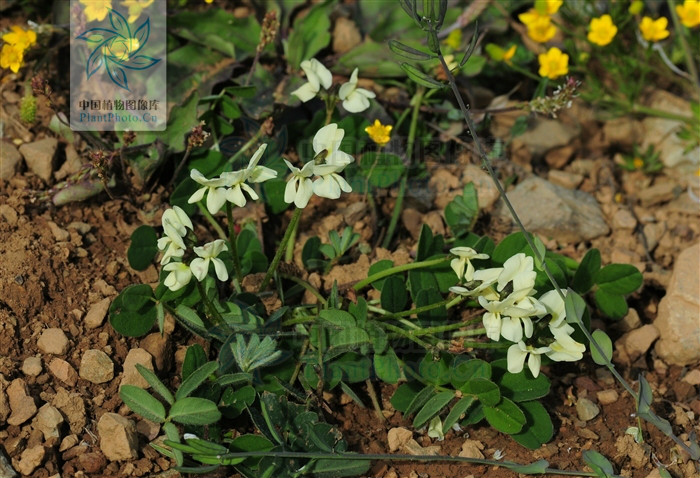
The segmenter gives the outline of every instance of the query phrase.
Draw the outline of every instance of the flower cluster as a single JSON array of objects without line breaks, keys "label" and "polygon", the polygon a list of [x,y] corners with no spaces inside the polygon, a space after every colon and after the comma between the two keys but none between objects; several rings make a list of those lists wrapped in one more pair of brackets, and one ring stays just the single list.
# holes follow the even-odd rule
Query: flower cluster
[{"label": "flower cluster", "polygon": [[519,20],[527,27],[527,35],[534,41],[540,43],[545,43],[552,39],[557,34],[557,29],[551,20],[551,16],[555,14],[559,9],[564,1],[560,0],[547,0],[542,3],[542,8],[533,8],[518,16]]},{"label": "flower cluster", "polygon": [[285,188],[284,200],[288,203],[294,203],[297,208],[305,208],[313,194],[324,198],[336,199],[340,197],[341,192],[352,192],[351,187],[339,173],[349,164],[355,160],[352,156],[339,150],[345,131],[333,123],[320,129],[313,138],[312,144],[315,155],[313,159],[309,161],[301,168],[297,168],[285,159],[287,165],[291,172]]},{"label": "flower cluster", "polygon": [[37,36],[35,32],[30,29],[26,30],[17,25],[11,26],[11,32],[2,35],[2,39],[4,43],[0,52],[0,67],[11,70],[12,72],[17,73],[23,64],[25,51],[36,43]]},{"label": "flower cluster", "polygon": [[502,267],[476,270],[471,260],[484,260],[490,257],[467,247],[455,247],[450,252],[456,256],[450,263],[462,285],[451,287],[451,291],[460,295],[477,298],[478,302],[486,311],[483,316],[483,325],[487,335],[491,340],[498,341],[502,338],[514,343],[507,350],[507,368],[512,373],[522,372],[526,358],[528,366],[534,377],[539,375],[542,354],[555,361],[576,361],[582,358],[586,346],[570,338],[575,329],[567,323],[564,301],[556,290],[547,292],[536,298],[534,260],[520,252],[507,260]]},{"label": "flower cluster", "polygon": [[87,21],[100,21],[104,20],[112,7],[112,0],[80,0],[80,3],[84,5],[84,13]]},{"label": "flower cluster", "polygon": [[[332,85],[332,73],[321,63],[315,59],[302,61],[300,66],[305,73],[308,81],[303,85],[295,90],[291,93],[299,98],[302,102],[306,102],[314,98],[320,91],[322,86],[324,90],[329,90]],[[356,67],[351,75],[349,81],[340,86],[338,93],[338,98],[342,101],[342,105],[345,110],[351,113],[356,113],[364,111],[370,107],[369,99],[376,97],[375,93],[366,89],[358,87],[358,70]]]}]

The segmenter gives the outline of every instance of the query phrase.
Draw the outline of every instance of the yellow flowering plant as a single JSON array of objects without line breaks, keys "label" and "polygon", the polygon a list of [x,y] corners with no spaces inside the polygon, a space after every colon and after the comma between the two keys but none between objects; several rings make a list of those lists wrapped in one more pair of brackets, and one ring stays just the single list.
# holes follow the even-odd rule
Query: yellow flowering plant
[{"label": "yellow flowering plant", "polygon": [[657,42],[665,39],[669,37],[670,33],[668,29],[668,19],[665,17],[661,17],[655,20],[647,16],[644,16],[639,24],[639,28],[644,39],[650,42]]},{"label": "yellow flowering plant", "polygon": [[590,42],[600,46],[606,46],[611,42],[617,33],[618,29],[614,24],[610,15],[606,14],[600,17],[591,19],[589,26],[589,32],[587,38]]},{"label": "yellow flowering plant", "polygon": [[20,25],[13,25],[8,33],[2,34],[2,39],[4,43],[0,52],[0,67],[4,69],[9,69],[16,74],[23,65],[25,51],[34,45],[37,39],[37,33],[30,29],[25,30]]},{"label": "yellow flowering plant", "polygon": [[682,4],[675,6],[675,11],[683,25],[688,28],[694,28],[700,25],[700,0],[684,0]]}]

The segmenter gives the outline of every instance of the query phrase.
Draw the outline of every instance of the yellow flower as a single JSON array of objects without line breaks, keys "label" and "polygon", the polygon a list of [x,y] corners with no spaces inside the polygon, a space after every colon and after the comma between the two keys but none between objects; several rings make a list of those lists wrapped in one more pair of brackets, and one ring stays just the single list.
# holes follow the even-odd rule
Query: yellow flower
[{"label": "yellow flower", "polygon": [[504,51],[502,59],[505,63],[510,64],[511,64],[511,60],[515,54],[517,49],[517,45],[512,45],[508,50]]},{"label": "yellow flower", "polygon": [[213,3],[213,0],[205,0],[205,3],[209,4]]},{"label": "yellow flower", "polygon": [[644,166],[644,162],[641,158],[637,157],[636,156],[633,160],[633,164],[634,168],[638,170],[643,168],[642,167]]},{"label": "yellow flower", "polygon": [[690,28],[700,25],[700,1],[696,0],[685,0],[683,5],[678,5],[675,7],[682,24],[687,27]]},{"label": "yellow flower", "polygon": [[548,15],[554,15],[559,9],[563,5],[563,0],[535,0],[535,9],[540,12],[542,12]]},{"label": "yellow flower", "polygon": [[143,10],[148,7],[152,4],[154,0],[124,0],[122,3],[124,7],[127,7],[129,12],[128,23],[134,23],[139,18]]},{"label": "yellow flower", "polygon": [[527,26],[527,33],[530,38],[536,42],[540,43],[544,43],[550,40],[555,36],[557,29],[555,25],[551,23],[551,18],[547,15],[541,15],[536,10],[532,9],[518,16],[521,22]]},{"label": "yellow flower", "polygon": [[365,130],[369,135],[371,140],[382,147],[390,141],[390,133],[393,127],[392,125],[382,125],[380,121],[376,119],[373,125],[366,127]]},{"label": "yellow flower", "polygon": [[648,16],[643,17],[639,27],[643,37],[646,41],[656,42],[665,39],[671,34],[667,29],[668,21],[666,17],[661,17],[657,20],[653,20]]},{"label": "yellow flower", "polygon": [[4,44],[0,53],[0,67],[5,68],[9,68],[12,72],[17,73],[22,65],[23,59],[23,50],[16,47],[12,45]]},{"label": "yellow flower", "polygon": [[112,7],[111,0],[80,0],[80,3],[85,6],[84,13],[88,21],[93,21],[95,20],[100,21],[104,20],[107,15]]},{"label": "yellow flower", "polygon": [[120,61],[126,61],[129,59],[130,53],[136,51],[139,47],[139,42],[137,38],[130,38],[128,39],[112,41],[108,46],[103,47],[103,54],[113,57]]},{"label": "yellow flower", "polygon": [[448,46],[455,50],[459,49],[461,47],[462,39],[462,32],[460,28],[452,30],[446,38],[445,37],[444,43]]},{"label": "yellow flower", "polygon": [[590,42],[600,46],[604,46],[609,44],[615,36],[618,30],[616,26],[613,24],[611,16],[606,14],[598,18],[593,18],[590,23],[589,28],[589,32],[587,37]]},{"label": "yellow flower", "polygon": [[644,2],[641,0],[635,0],[633,1],[632,1],[629,8],[628,7],[628,12],[633,15],[638,15],[643,10],[644,6]]},{"label": "yellow flower", "polygon": [[546,53],[538,55],[539,65],[540,63],[539,75],[551,79],[555,79],[568,73],[568,62],[569,58],[568,54],[564,54],[559,48],[554,47],[549,49]]},{"label": "yellow flower", "polygon": [[22,51],[36,43],[37,34],[31,30],[25,30],[17,25],[11,27],[12,32],[3,35],[2,39],[7,43]]}]

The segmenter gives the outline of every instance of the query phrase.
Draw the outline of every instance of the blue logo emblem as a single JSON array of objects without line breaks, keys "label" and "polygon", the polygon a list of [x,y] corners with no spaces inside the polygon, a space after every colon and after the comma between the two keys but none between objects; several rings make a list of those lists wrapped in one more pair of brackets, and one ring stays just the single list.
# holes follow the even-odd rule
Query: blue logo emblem
[{"label": "blue logo emblem", "polygon": [[123,15],[110,8],[108,17],[111,28],[90,28],[76,38],[86,41],[91,51],[86,63],[86,73],[88,80],[104,65],[111,80],[114,84],[128,91],[129,89],[127,70],[144,70],[151,67],[161,60],[139,54],[148,41],[150,33],[150,22],[148,18],[132,33],[128,22]]}]

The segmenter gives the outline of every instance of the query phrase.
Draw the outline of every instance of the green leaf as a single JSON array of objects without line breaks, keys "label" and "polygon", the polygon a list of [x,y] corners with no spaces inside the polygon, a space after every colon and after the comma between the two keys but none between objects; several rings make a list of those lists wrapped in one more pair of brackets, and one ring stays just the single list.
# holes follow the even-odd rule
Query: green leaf
[{"label": "green leaf", "polygon": [[[361,74],[363,78],[390,78],[405,77],[404,72],[395,61],[395,57],[384,42],[378,43],[367,37],[366,40],[340,57],[333,71],[340,74],[350,75],[354,68],[360,68]],[[347,151],[345,148],[341,151]]]},{"label": "green leaf", "polygon": [[320,250],[321,240],[316,236],[312,236],[305,243],[302,250],[302,261],[307,270],[312,270],[322,268],[326,261],[323,257]]},{"label": "green leaf", "polygon": [[521,373],[514,374],[507,371],[498,382],[501,388],[501,391],[504,396],[516,402],[520,402],[540,398],[545,396],[549,393],[551,382],[544,374],[539,374],[537,378],[533,378],[531,374]]},{"label": "green leaf", "polygon": [[485,408],[481,402],[477,401],[475,405],[469,410],[465,418],[459,423],[464,427],[476,424],[480,422],[485,418],[484,411]]},{"label": "green leaf", "polygon": [[182,11],[168,19],[168,29],[183,38],[221,52],[240,61],[255,53],[260,34],[260,27],[254,15],[238,18],[224,9],[212,8],[196,12]]},{"label": "green leaf", "polygon": [[390,312],[395,313],[402,311],[408,300],[408,292],[403,278],[396,276],[389,276],[385,281],[381,293],[381,304],[382,308]]},{"label": "green leaf", "polygon": [[401,63],[400,66],[405,71],[409,78],[419,85],[429,88],[434,89],[441,89],[445,87],[444,84],[434,79],[420,70],[414,66],[407,63]]},{"label": "green leaf", "polygon": [[527,421],[520,433],[512,435],[513,439],[522,445],[532,450],[538,449],[552,438],[553,434],[553,425],[550,417],[547,411],[539,401],[532,400],[519,404],[525,415]]},{"label": "green leaf", "polygon": [[[416,295],[415,300],[416,307],[422,307],[436,304],[444,299],[437,289],[420,289]],[[417,315],[420,320],[428,322],[446,320],[447,318],[447,308],[443,305],[427,311],[418,313]]]},{"label": "green leaf", "polygon": [[171,205],[181,207],[189,216],[193,216],[198,209],[197,205],[188,203],[189,198],[200,188],[200,185],[193,180],[188,176],[179,183],[175,188],[170,197],[170,201]]},{"label": "green leaf", "polygon": [[157,312],[153,292],[150,286],[145,284],[129,285],[114,300],[110,306],[109,311],[109,319],[110,323],[115,330],[123,335],[131,337],[137,337],[146,334],[153,326],[156,320]]},{"label": "green leaf", "polygon": [[507,398],[503,397],[500,403],[494,407],[484,406],[484,414],[489,424],[497,430],[507,434],[514,434],[520,432],[526,422],[526,418],[522,410],[512,401]]},{"label": "green leaf", "polygon": [[236,437],[230,444],[230,449],[234,452],[257,451],[268,451],[274,448],[274,444],[269,440],[263,436],[251,434],[246,434]]},{"label": "green leaf", "polygon": [[598,349],[594,344],[590,343],[591,355],[594,361],[601,366],[611,362],[613,351],[613,345],[611,340],[607,334],[602,330],[599,329],[592,332],[592,336],[595,341],[600,347],[604,355],[602,357],[598,350]]},{"label": "green leaf", "polygon": [[166,415],[165,409],[162,403],[142,388],[131,385],[123,385],[119,391],[120,398],[132,411],[147,419],[157,423],[164,423]]},{"label": "green leaf", "polygon": [[450,381],[451,371],[444,357],[443,357],[436,361],[431,353],[427,353],[419,365],[419,375],[426,381],[437,386],[442,386]]},{"label": "green leaf", "polygon": [[533,474],[531,475],[539,474],[546,475],[549,464],[550,463],[546,460],[543,459],[536,462],[530,464],[524,465],[515,464],[509,465],[504,464],[503,466],[517,473],[524,474]]},{"label": "green leaf", "polygon": [[396,40],[390,40],[388,43],[390,49],[396,54],[410,60],[421,61],[432,59],[437,56],[420,50],[415,49]]},{"label": "green leaf", "polygon": [[569,288],[565,297],[565,309],[566,321],[569,323],[582,323],[584,314],[586,310],[586,303],[580,295],[570,288]]},{"label": "green leaf", "polygon": [[157,241],[157,236],[154,228],[147,225],[141,225],[131,234],[131,242],[127,254],[129,263],[132,268],[139,271],[145,270],[151,263],[158,252]]},{"label": "green leaf", "polygon": [[461,73],[467,76],[472,77],[478,75],[483,69],[487,62],[486,57],[478,55],[472,55],[460,69]]},{"label": "green leaf", "polygon": [[216,422],[221,419],[221,414],[214,402],[206,399],[194,397],[188,397],[176,401],[172,406],[170,410],[169,417],[176,422],[188,425],[208,425]]},{"label": "green leaf", "polygon": [[462,415],[466,412],[469,407],[476,402],[475,398],[471,396],[466,396],[468,397],[463,397],[454,405],[445,419],[443,423],[443,433],[447,433],[448,430],[456,423],[460,420]]},{"label": "green leaf", "polygon": [[404,413],[408,416],[416,412],[424,406],[435,394],[433,387],[427,386],[416,394],[414,396]]},{"label": "green leaf", "polygon": [[453,362],[451,369],[451,377],[450,381],[454,388],[458,388],[463,384],[472,379],[479,378],[489,379],[491,376],[491,367],[489,363],[479,359],[470,359],[464,356],[458,356]]},{"label": "green leaf", "polygon": [[[179,443],[180,439],[179,432],[176,426],[172,422],[168,422],[163,424],[163,429],[166,434],[167,439],[173,442]],[[183,465],[184,460],[183,453],[179,450],[175,449],[171,449],[172,456],[176,461],[176,463],[179,467]]]},{"label": "green leaf", "polygon": [[594,283],[594,277],[601,267],[601,256],[598,249],[590,249],[583,258],[573,278],[571,287],[580,294],[584,294],[592,288]]},{"label": "green leaf", "polygon": [[611,264],[599,270],[593,277],[594,281],[600,289],[611,295],[620,295],[629,294],[637,290],[643,284],[643,276],[636,267],[628,264]]},{"label": "green leaf", "polygon": [[210,376],[218,369],[218,363],[215,361],[211,361],[200,367],[189,375],[181,384],[175,395],[175,399],[179,400],[188,396],[193,392]]},{"label": "green leaf", "polygon": [[316,478],[357,477],[365,474],[370,467],[372,462],[369,460],[349,460],[327,459],[322,458],[312,462],[308,469]]},{"label": "green leaf", "polygon": [[614,478],[615,475],[613,467],[609,460],[597,451],[591,450],[583,450],[582,456],[587,465],[596,473],[599,478]]},{"label": "green leaf", "polygon": [[153,389],[157,393],[171,405],[174,403],[174,398],[173,396],[165,384],[156,376],[154,372],[140,364],[136,364],[136,369],[146,381]]},{"label": "green leaf", "polygon": [[286,54],[289,65],[295,70],[299,68],[302,61],[311,59],[321,50],[327,46],[331,39],[331,35],[329,31],[331,26],[328,9],[329,3],[326,1],[311,8],[305,16],[296,18],[286,44]]},{"label": "green leaf", "polygon": [[439,413],[455,397],[455,393],[451,391],[445,391],[436,394],[430,398],[416,415],[413,422],[413,428],[420,428]]},{"label": "green leaf", "polygon": [[623,295],[607,293],[603,288],[596,290],[594,296],[596,304],[602,313],[612,319],[617,320],[622,319],[628,313],[628,306],[625,298]]},{"label": "green leaf", "polygon": [[397,182],[405,172],[405,166],[400,157],[394,154],[374,152],[369,152],[362,155],[360,162],[360,168],[371,186],[381,188],[385,188],[391,186]]},{"label": "green leaf", "polygon": [[362,344],[371,343],[369,335],[364,329],[357,327],[349,327],[332,334],[330,340],[330,347],[356,347]]},{"label": "green leaf", "polygon": [[446,222],[453,234],[457,237],[462,237],[471,231],[478,216],[479,209],[477,193],[474,184],[471,182],[464,186],[462,195],[456,196],[445,208],[444,213]]},{"label": "green leaf", "polygon": [[423,389],[422,385],[418,382],[413,381],[413,382],[404,383],[397,388],[390,400],[393,407],[398,411],[405,413],[411,403],[419,392]]},{"label": "green leaf", "polygon": [[319,314],[320,318],[336,326],[341,328],[352,327],[356,327],[356,321],[354,317],[349,312],[333,309],[322,310]]},{"label": "green leaf", "polygon": [[497,405],[501,399],[501,393],[498,385],[485,378],[474,378],[463,384],[459,389],[465,394],[474,396],[488,408]]},{"label": "green leaf", "polygon": [[[503,264],[511,257],[518,253],[524,253],[529,256],[535,258],[535,255],[522,232],[516,232],[503,239],[496,247],[491,255],[491,259],[498,264]],[[528,234],[533,241],[541,256],[543,256],[545,251],[544,246],[540,240],[529,233]]]},{"label": "green leaf", "polygon": [[392,348],[388,348],[383,354],[375,354],[373,358],[374,362],[374,369],[376,374],[379,379],[387,383],[396,384],[401,377],[401,368],[397,356]]},{"label": "green leaf", "polygon": [[182,378],[184,382],[195,370],[206,364],[207,360],[206,353],[200,344],[194,344],[187,348],[182,367]]}]

